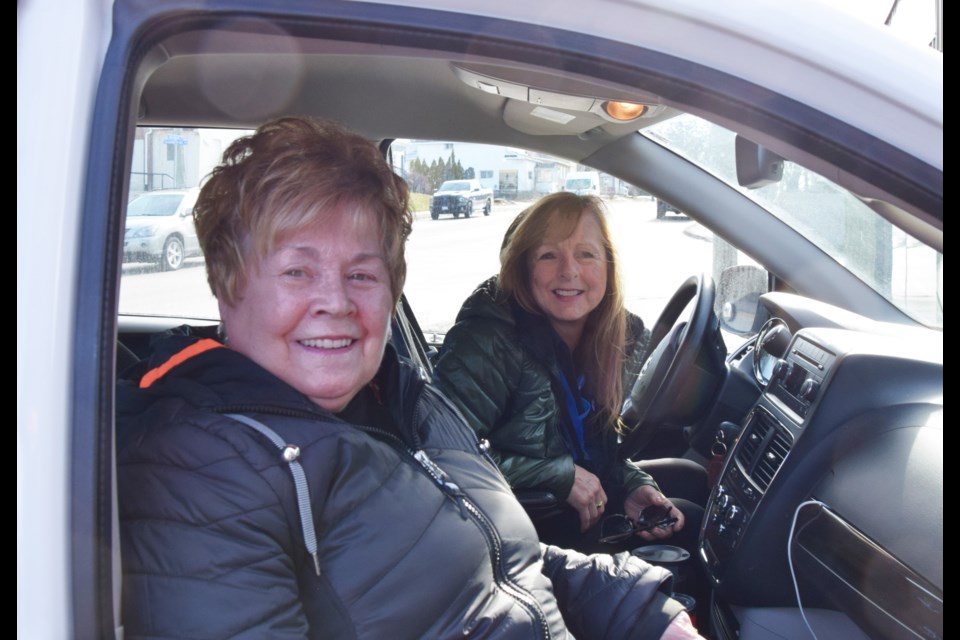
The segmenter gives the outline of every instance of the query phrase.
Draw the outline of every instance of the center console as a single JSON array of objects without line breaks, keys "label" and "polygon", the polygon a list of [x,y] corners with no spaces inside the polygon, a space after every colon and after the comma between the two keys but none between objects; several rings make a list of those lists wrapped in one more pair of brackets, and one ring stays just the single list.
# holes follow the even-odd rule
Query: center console
[{"label": "center console", "polygon": [[[777,361],[770,381],[763,395],[749,414],[734,447],[727,457],[723,471],[712,493],[704,521],[699,552],[715,586],[721,585],[744,540],[760,504],[791,451],[807,417],[813,410],[835,358],[829,349],[801,335],[796,337],[785,355]],[[750,562],[749,557],[742,557],[737,560],[741,566]],[[750,550],[743,550],[744,556],[749,556]]]},{"label": "center console", "polygon": [[728,447],[706,510],[697,551],[712,587],[708,612],[711,636],[719,640],[801,636],[808,633],[804,619],[809,618],[821,637],[942,638],[943,460],[943,406],[942,336],[897,325],[858,323],[841,314],[810,317],[808,306],[778,304],[793,298],[769,294],[770,314],[787,319],[788,326],[799,326],[791,338],[772,347],[762,331],[738,366],[750,372],[761,389],[745,418],[719,433],[736,433],[736,440],[717,438]]}]

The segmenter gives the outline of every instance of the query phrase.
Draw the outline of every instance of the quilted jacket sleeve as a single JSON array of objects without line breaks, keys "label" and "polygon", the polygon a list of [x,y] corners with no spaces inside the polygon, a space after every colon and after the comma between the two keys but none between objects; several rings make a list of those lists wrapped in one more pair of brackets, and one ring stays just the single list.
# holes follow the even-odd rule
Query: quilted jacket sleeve
[{"label": "quilted jacket sleeve", "polygon": [[550,578],[566,624],[575,637],[634,640],[659,638],[671,621],[683,610],[680,604],[668,596],[672,587],[672,574],[665,569],[651,565],[625,552],[616,555],[600,554],[587,556],[574,551],[541,544],[543,555],[543,573]]},{"label": "quilted jacket sleeve", "polygon": [[[291,530],[279,496],[256,468],[259,451],[243,452],[216,432],[216,424],[202,424],[176,419],[145,431],[118,452],[118,480],[123,567],[124,571],[123,612],[126,637],[211,638],[236,637],[304,638],[309,632],[301,601],[293,558]],[[263,450],[263,466],[277,464]]]},{"label": "quilted jacket sleeve", "polygon": [[532,385],[528,384],[530,365],[522,350],[506,333],[508,329],[493,322],[469,319],[458,322],[447,335],[434,374],[434,382],[458,407],[468,423],[480,437],[490,440],[492,456],[514,489],[534,488],[549,490],[563,501],[569,493],[574,479],[574,461],[566,452],[548,452],[545,440],[545,423],[552,418],[555,405],[549,386]]},{"label": "quilted jacket sleeve", "polygon": [[628,495],[638,488],[645,485],[650,485],[659,490],[659,488],[653,477],[644,471],[634,462],[630,460],[625,460],[621,463],[622,483],[626,495]]}]

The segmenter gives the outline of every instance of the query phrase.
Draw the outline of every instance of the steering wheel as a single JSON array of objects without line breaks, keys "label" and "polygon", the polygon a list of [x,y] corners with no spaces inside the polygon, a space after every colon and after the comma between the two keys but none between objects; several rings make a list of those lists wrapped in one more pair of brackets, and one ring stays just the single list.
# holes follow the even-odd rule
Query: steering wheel
[{"label": "steering wheel", "polygon": [[[625,429],[622,435],[621,452],[628,457],[634,457],[648,445],[661,427],[680,429],[701,419],[713,403],[725,370],[725,349],[719,334],[719,322],[714,311],[715,286],[711,277],[702,274],[690,277],[683,283],[667,304],[652,330],[649,344],[654,346],[636,379],[621,414]],[[685,321],[679,322],[681,313],[693,301],[692,309]]]}]

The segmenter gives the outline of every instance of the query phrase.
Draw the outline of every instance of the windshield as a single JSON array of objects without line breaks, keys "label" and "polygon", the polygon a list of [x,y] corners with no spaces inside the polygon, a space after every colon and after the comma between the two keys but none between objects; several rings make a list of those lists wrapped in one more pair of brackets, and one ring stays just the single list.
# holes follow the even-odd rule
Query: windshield
[{"label": "windshield", "polygon": [[127,213],[128,217],[152,216],[170,216],[175,213],[184,196],[181,192],[177,194],[153,195],[141,196],[129,204]]},{"label": "windshield", "polygon": [[589,189],[591,186],[591,181],[586,178],[581,178],[579,179],[571,179],[567,180],[566,185],[567,190],[579,189]]},{"label": "windshield", "polygon": [[[575,162],[531,152],[523,153],[485,145],[406,140],[393,150],[394,164],[412,186],[411,202],[417,217],[407,251],[409,265],[405,290],[423,330],[441,336],[454,322],[461,304],[476,286],[499,269],[499,249],[506,227],[519,212],[539,197],[582,180]],[[931,326],[942,327],[942,295],[938,295],[938,273],[942,272],[942,256],[892,226],[849,193],[820,176],[788,162],[781,181],[757,190],[740,190],[735,180],[734,134],[693,116],[681,116],[646,129],[642,133],[705,168],[773,213],[915,319]],[[680,212],[663,212],[649,195],[604,173],[591,179],[604,201],[621,259],[624,293],[627,306],[651,325],[677,287],[691,272],[706,272],[718,279],[724,266],[749,263],[750,259]],[[217,319],[219,310],[206,282],[204,264],[194,237],[181,236],[182,246],[165,242],[174,229],[150,238],[131,238],[126,242],[120,300],[120,313]],[[247,132],[180,128],[177,135],[188,143],[171,147],[168,132],[156,133],[143,129],[143,157],[153,158],[151,174],[135,165],[131,178],[131,192],[151,185],[186,188],[200,184],[232,139]],[[410,169],[425,158],[427,166],[452,157],[453,145],[465,172],[470,171],[493,196],[491,215],[430,218],[431,182]],[[171,197],[178,203],[183,195],[155,191],[130,202],[128,216],[144,215],[140,207],[157,207]],[[165,249],[172,247],[183,252],[183,260],[175,267],[161,265]],[[443,186],[470,185],[468,180],[448,180]],[[169,157],[169,167],[158,163]]]},{"label": "windshield", "polygon": [[[499,252],[505,232],[519,212],[545,194],[562,190],[568,181],[585,181],[602,195],[610,228],[619,251],[625,305],[651,326],[677,288],[692,273],[700,271],[718,275],[722,267],[748,259],[694,221],[681,214],[661,219],[652,196],[610,175],[574,176],[579,167],[574,161],[506,147],[441,141],[395,141],[392,153],[395,168],[411,184],[411,204],[416,219],[406,252],[408,264],[405,292],[420,325],[434,343],[453,325],[462,304],[476,286],[499,271]],[[217,302],[209,290],[203,259],[194,241],[184,235],[183,261],[176,269],[160,266],[166,238],[175,229],[151,238],[130,238],[125,246],[119,310],[121,314],[216,320],[220,316]],[[175,140],[185,139],[188,144],[170,145],[170,131],[140,128],[136,158],[154,158],[151,163],[135,164],[131,177],[131,191],[157,186],[187,188],[198,185],[219,159],[231,139],[250,132],[178,128]],[[462,171],[472,173],[493,198],[489,215],[431,218],[429,200],[440,180],[430,176],[429,166],[444,168],[455,162],[462,164]],[[468,180],[456,179],[442,183],[445,188],[470,184]],[[170,195],[154,191],[140,198],[152,201]],[[148,256],[146,250],[132,245],[153,244]]]},{"label": "windshield", "polygon": [[469,182],[459,181],[454,182],[444,182],[441,187],[439,191],[462,191],[469,190],[470,186]]},{"label": "windshield", "polygon": [[851,193],[827,179],[794,163],[785,161],[782,180],[757,189],[749,189],[739,186],[736,177],[734,133],[695,116],[683,115],[644,129],[641,133],[698,165],[754,201],[809,240],[909,316],[929,326],[943,328],[942,296],[937,296],[938,270],[942,270],[942,254],[912,238],[876,213]]}]

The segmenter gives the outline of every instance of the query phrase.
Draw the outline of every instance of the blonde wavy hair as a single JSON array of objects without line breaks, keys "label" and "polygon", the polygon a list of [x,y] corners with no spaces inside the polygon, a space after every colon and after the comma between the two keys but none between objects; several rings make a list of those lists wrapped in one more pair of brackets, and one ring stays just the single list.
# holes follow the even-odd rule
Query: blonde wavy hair
[{"label": "blonde wavy hair", "polygon": [[616,251],[607,225],[605,208],[599,198],[559,192],[544,197],[519,215],[514,228],[508,231],[501,254],[500,287],[527,312],[542,315],[531,288],[531,275],[528,258],[531,252],[544,243],[548,236],[565,238],[572,235],[584,215],[593,215],[601,232],[607,272],[606,292],[598,306],[589,313],[582,335],[573,355],[582,368],[603,424],[615,423],[619,415],[623,399],[622,373],[625,349],[626,317]]}]

